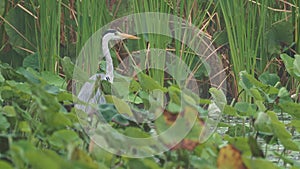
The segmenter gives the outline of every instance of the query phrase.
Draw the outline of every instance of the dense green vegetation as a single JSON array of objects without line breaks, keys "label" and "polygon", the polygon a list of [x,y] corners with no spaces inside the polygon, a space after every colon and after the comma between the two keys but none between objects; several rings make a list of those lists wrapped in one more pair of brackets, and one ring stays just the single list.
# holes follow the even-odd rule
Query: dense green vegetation
[{"label": "dense green vegetation", "polygon": [[[300,58],[300,0],[241,0],[237,1],[215,0],[157,0],[153,1],[143,0],[85,0],[1,0],[0,5],[0,150],[0,168],[40,168],[44,169],[69,168],[230,168],[294,168],[300,168]],[[115,65],[132,52],[152,48],[158,48],[178,56],[194,74],[199,86],[200,97],[183,91],[168,74],[155,69],[143,70],[130,83],[129,97],[126,101],[118,99],[112,104],[114,97],[110,95],[110,90],[106,91],[107,104],[99,105],[99,112],[116,131],[125,135],[138,138],[146,138],[152,135],[151,125],[155,125],[155,132],[159,134],[168,129],[178,117],[190,110],[197,110],[197,117],[189,134],[178,145],[170,145],[169,151],[146,158],[130,158],[109,153],[92,143],[79,121],[77,112],[74,107],[74,103],[77,99],[74,94],[73,71],[77,70],[76,60],[87,40],[99,29],[115,19],[131,14],[145,12],[160,12],[174,15],[184,19],[202,31],[213,43],[216,50],[211,52],[223,62],[223,71],[226,76],[222,80],[227,86],[209,84],[207,66],[213,69],[213,65],[206,64],[191,48],[179,41],[165,36],[153,34],[139,34],[140,40],[117,43],[111,50]],[[208,106],[213,104],[222,111],[222,118],[215,131],[208,139],[202,142],[199,136],[207,120]],[[156,100],[160,95],[154,92],[159,90],[168,97],[169,102],[159,118],[152,121],[149,112],[153,107],[149,100]],[[158,30],[166,29],[166,23],[158,22],[152,25],[144,25],[149,29],[154,27]],[[127,115],[138,114],[147,120],[138,123]],[[188,108],[180,107],[182,93]],[[109,137],[106,144],[118,142]],[[127,33],[135,32],[131,30],[120,30]],[[127,90],[120,86],[116,86],[121,90]]]}]

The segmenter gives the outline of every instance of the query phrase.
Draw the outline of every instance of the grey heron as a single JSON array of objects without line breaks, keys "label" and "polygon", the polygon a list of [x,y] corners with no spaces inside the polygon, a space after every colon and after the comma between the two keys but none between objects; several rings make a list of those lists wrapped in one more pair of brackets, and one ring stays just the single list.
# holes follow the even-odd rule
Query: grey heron
[{"label": "grey heron", "polygon": [[[113,83],[114,77],[114,70],[113,63],[109,48],[109,44],[108,44],[110,40],[114,40],[133,39],[138,39],[140,38],[133,35],[125,34],[113,29],[109,29],[103,34],[102,41],[102,49],[106,62],[106,72],[105,74],[101,73],[98,73],[90,77],[88,82],[84,83],[84,84],[78,94],[78,98],[79,100],[88,104],[102,104],[106,103],[106,101],[103,95],[99,85],[97,85],[97,81],[102,80],[106,80],[111,83]],[[76,108],[81,110],[85,112],[89,115],[93,114],[93,109],[91,106],[84,104],[86,105],[80,104],[76,104]]]}]

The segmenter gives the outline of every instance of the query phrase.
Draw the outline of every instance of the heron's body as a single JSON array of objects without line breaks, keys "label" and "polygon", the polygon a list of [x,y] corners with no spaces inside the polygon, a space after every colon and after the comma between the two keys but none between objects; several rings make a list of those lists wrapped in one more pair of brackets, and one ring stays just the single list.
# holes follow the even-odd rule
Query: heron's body
[{"label": "heron's body", "polygon": [[105,58],[106,62],[106,72],[105,74],[101,73],[100,74],[96,74],[90,77],[88,82],[85,83],[78,94],[78,99],[81,101],[87,103],[85,104],[76,104],[76,108],[81,110],[87,113],[88,114],[93,114],[94,112],[92,107],[87,104],[102,104],[106,103],[106,101],[102,92],[99,85],[95,85],[97,84],[96,82],[100,80],[106,80],[113,84],[114,76],[113,70],[114,71],[112,58],[110,54],[109,48],[109,44],[108,44],[110,40],[122,40],[127,38],[130,39],[139,39],[138,37],[131,35],[122,33],[116,30],[111,29],[111,30],[106,31],[103,35],[102,40],[102,46],[103,54]]}]

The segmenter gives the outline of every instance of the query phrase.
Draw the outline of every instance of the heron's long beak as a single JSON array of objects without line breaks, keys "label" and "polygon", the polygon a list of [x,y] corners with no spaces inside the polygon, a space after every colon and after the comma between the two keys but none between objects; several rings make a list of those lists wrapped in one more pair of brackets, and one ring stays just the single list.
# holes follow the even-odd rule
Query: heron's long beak
[{"label": "heron's long beak", "polygon": [[122,33],[121,32],[120,36],[126,39],[141,39],[138,37],[133,35]]}]

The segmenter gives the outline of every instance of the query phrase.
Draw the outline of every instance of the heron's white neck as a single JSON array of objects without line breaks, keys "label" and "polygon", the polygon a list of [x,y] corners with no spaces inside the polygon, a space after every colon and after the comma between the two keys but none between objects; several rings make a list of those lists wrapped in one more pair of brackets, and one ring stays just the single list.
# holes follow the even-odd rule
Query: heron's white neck
[{"label": "heron's white neck", "polygon": [[104,80],[107,80],[112,83],[114,78],[113,70],[114,72],[112,57],[111,57],[109,49],[108,44],[109,39],[104,39],[106,38],[108,38],[104,36],[102,40],[102,46],[103,54],[106,60],[106,71],[105,78],[109,78]]}]

